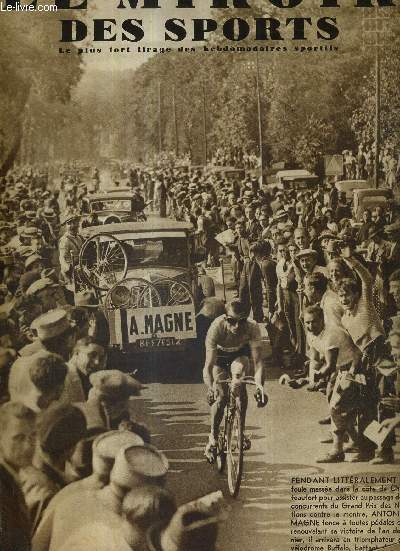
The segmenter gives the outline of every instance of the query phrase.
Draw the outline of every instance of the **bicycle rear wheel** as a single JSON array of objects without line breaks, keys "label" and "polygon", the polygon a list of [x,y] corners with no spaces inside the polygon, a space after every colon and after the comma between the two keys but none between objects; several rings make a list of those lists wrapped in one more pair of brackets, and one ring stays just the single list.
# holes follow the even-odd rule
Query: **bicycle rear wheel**
[{"label": "bicycle rear wheel", "polygon": [[238,495],[242,478],[243,470],[243,460],[244,456],[243,443],[243,422],[240,402],[237,398],[235,408],[230,413],[227,425],[227,470],[229,491],[232,497],[236,497]]}]

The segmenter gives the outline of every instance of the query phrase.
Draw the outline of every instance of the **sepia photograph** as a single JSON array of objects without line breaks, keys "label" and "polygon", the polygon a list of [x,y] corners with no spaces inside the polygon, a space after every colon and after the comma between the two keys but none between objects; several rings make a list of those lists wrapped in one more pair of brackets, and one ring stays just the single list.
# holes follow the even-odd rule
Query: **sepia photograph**
[{"label": "sepia photograph", "polygon": [[400,48],[399,8],[390,0],[319,0],[32,0],[4,0],[0,10],[0,551],[355,551],[400,551]]}]

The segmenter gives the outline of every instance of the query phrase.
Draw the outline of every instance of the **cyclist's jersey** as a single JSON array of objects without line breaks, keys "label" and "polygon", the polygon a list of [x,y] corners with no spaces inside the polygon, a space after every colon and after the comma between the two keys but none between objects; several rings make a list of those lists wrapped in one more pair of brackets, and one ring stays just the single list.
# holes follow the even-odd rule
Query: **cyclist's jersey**
[{"label": "cyclist's jersey", "polygon": [[220,349],[217,350],[217,356],[215,364],[218,368],[227,370],[229,374],[232,363],[240,357],[244,356],[250,359],[251,355],[250,345],[246,345],[237,351],[231,352],[227,352]]},{"label": "cyclist's jersey", "polygon": [[258,325],[255,321],[248,320],[240,327],[238,332],[234,335],[229,329],[228,323],[226,320],[226,315],[224,314],[214,320],[210,326],[207,334],[205,343],[206,347],[206,351],[214,350],[228,352],[236,352],[242,349],[245,345],[249,345],[252,350],[258,348],[262,345],[261,338],[261,333]]}]

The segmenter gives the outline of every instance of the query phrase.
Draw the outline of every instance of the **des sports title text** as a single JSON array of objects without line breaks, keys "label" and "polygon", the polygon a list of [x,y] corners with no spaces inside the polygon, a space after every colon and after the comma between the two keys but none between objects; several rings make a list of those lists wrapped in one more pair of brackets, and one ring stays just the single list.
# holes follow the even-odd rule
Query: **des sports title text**
[{"label": "des sports title text", "polygon": [[[279,18],[273,17],[234,17],[221,21],[210,18],[169,18],[164,21],[164,40],[168,43],[180,42],[188,39],[194,42],[206,42],[212,33],[220,31],[227,40],[238,42],[248,39],[259,41],[294,40],[307,40],[309,30],[316,26],[316,38],[322,40],[334,40],[339,34],[336,17],[330,11],[330,16],[320,17],[315,22],[308,16]],[[119,23],[113,18],[92,19],[90,23],[75,16],[72,19],[60,19],[61,29],[60,42],[79,42],[89,38],[95,42],[111,42],[119,40],[135,43],[145,40],[146,32],[143,18],[128,18]],[[161,9],[162,0],[118,0],[117,10],[142,10]],[[250,0],[210,0],[210,9],[244,9],[243,13],[252,8]],[[58,10],[88,10],[88,0],[54,0]],[[376,5],[381,8],[390,7],[396,4],[391,0],[352,0],[355,7],[371,9]],[[303,0],[265,0],[266,10],[269,5],[282,10],[289,10],[302,4]],[[195,9],[196,0],[174,0],[174,8]],[[340,7],[339,0],[319,0],[318,7],[333,10]],[[6,0],[5,5],[17,6],[18,0]],[[36,6],[37,0],[33,0],[30,5]]]}]

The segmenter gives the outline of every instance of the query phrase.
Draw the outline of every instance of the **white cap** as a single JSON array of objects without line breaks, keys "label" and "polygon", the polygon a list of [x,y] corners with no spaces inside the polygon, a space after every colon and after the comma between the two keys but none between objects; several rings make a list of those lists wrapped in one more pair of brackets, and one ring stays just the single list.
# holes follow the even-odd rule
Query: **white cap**
[{"label": "white cap", "polygon": [[144,442],[140,436],[132,432],[128,431],[112,430],[98,436],[93,443],[93,449],[96,454],[104,458],[109,458],[111,459],[115,458],[119,451],[123,448],[132,446],[143,445]]},{"label": "white cap", "polygon": [[168,461],[164,454],[149,444],[145,444],[138,446],[131,446],[121,449],[116,456],[115,463],[111,473],[111,480],[121,486],[126,487],[133,487],[137,484],[138,476],[153,483],[162,483],[168,471],[169,466]]}]

